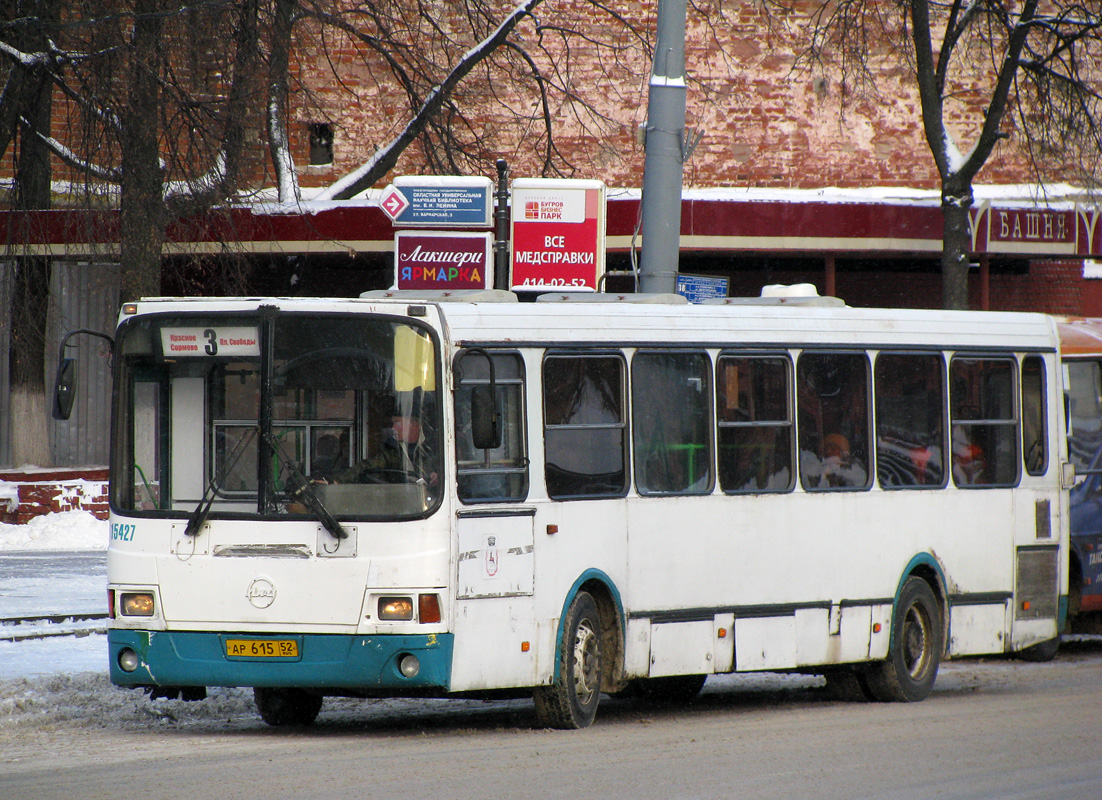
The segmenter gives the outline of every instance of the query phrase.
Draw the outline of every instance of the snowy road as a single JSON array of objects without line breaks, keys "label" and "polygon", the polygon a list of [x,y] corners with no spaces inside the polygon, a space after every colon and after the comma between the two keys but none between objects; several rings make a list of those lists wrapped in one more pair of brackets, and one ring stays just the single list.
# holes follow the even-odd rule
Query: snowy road
[{"label": "snowy road", "polygon": [[655,708],[626,701],[603,701],[593,728],[571,732],[536,729],[531,701],[327,700],[316,726],[303,730],[271,729],[258,720],[246,690],[217,690],[204,702],[150,701],[139,693],[111,689],[102,675],[0,683],[0,797],[41,800],[113,800],[131,794],[150,800],[401,798],[405,800],[599,798],[603,800],[787,800],[928,800],[1096,800],[1102,796],[1102,762],[1096,757],[1097,709],[1102,703],[1102,649],[1097,642],[1075,643],[1049,664],[1028,664],[1002,658],[945,663],[931,698],[916,704],[846,703],[832,700],[816,676],[720,676],[710,680],[698,700],[686,708]]},{"label": "snowy road", "polygon": [[[536,729],[532,701],[380,700],[327,699],[315,727],[303,730],[272,729],[259,720],[248,689],[213,689],[205,701],[150,700],[142,693],[109,686],[104,635],[0,642],[0,800],[99,800],[134,793],[147,800],[383,798],[508,798],[512,800],[595,797],[605,800],[853,799],[906,800],[935,797],[953,800],[1098,800],[1102,795],[1102,761],[1095,755],[1102,698],[1102,636],[1072,637],[1051,664],[1030,664],[1010,659],[963,660],[944,664],[931,698],[919,704],[840,703],[831,699],[818,676],[762,674],[713,676],[696,702],[686,708],[656,708],[613,699],[603,700],[594,728],[574,733]],[[75,551],[5,549],[0,529],[0,617],[103,611],[106,555],[95,544]]]},{"label": "snowy road", "polygon": [[[108,524],[83,510],[51,514],[36,518],[26,525],[0,524],[0,618],[64,614],[102,613],[106,611],[106,553],[108,542]],[[103,628],[102,622],[86,622],[68,624],[0,625],[0,680],[105,671],[107,655],[106,635],[83,633]],[[28,634],[59,632],[63,628],[78,629],[82,635],[27,639]]]},{"label": "snowy road", "polygon": [[[80,614],[102,614],[106,612],[106,553],[102,551],[17,551],[0,553],[0,619],[45,615]],[[66,623],[0,624],[0,679],[105,670],[107,659],[106,635],[100,633],[105,623],[85,620]],[[75,631],[74,635],[49,636],[62,631]],[[49,638],[33,639],[33,635],[44,635]]]}]

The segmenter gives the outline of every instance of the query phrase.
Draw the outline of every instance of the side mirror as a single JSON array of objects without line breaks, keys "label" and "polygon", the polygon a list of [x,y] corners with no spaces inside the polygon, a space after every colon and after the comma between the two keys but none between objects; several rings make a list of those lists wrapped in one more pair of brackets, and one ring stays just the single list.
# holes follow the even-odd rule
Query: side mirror
[{"label": "side mirror", "polygon": [[107,334],[89,329],[77,329],[66,334],[60,341],[58,355],[58,367],[55,378],[54,397],[52,415],[55,420],[68,420],[74,403],[77,378],[75,360],[65,357],[65,350],[71,338],[79,334],[88,334],[105,340],[114,348],[114,339]]},{"label": "side mirror", "polygon": [[59,361],[55,381],[52,416],[56,420],[69,420],[75,399],[76,383],[76,363],[74,359],[64,358]]},{"label": "side mirror", "polygon": [[496,408],[494,393],[494,387],[490,385],[476,385],[471,388],[471,407],[472,437],[474,446],[479,449],[495,449],[501,446],[502,440],[502,433],[500,423],[500,416]]}]

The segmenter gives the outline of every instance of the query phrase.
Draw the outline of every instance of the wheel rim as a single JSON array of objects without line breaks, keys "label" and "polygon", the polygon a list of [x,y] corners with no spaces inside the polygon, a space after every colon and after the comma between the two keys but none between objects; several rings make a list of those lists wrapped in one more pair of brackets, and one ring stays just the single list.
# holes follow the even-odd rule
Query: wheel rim
[{"label": "wheel rim", "polygon": [[902,634],[901,651],[904,666],[913,680],[921,680],[927,671],[931,658],[931,624],[929,616],[921,605],[915,604],[908,609],[905,617]]},{"label": "wheel rim", "polygon": [[589,619],[584,619],[579,622],[576,633],[574,647],[573,681],[576,698],[581,705],[587,705],[597,693],[599,686],[599,643],[597,634]]}]

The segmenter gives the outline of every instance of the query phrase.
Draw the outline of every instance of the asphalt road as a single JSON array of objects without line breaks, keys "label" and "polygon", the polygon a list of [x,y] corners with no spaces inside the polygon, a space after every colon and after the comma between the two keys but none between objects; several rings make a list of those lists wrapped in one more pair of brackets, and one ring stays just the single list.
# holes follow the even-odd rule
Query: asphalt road
[{"label": "asphalt road", "polygon": [[14,712],[7,726],[0,705],[0,798],[216,799],[485,798],[780,799],[1036,798],[1046,800],[1102,798],[1102,765],[1096,737],[1102,732],[1102,639],[1072,641],[1050,664],[1030,664],[1007,659],[966,660],[943,665],[933,696],[918,704],[845,703],[830,699],[819,678],[807,676],[727,676],[711,679],[700,697],[687,708],[654,708],[623,701],[603,701],[594,727],[574,733],[536,729],[530,702],[328,700],[315,727],[290,731],[263,726],[242,691],[192,704],[164,700],[154,708],[142,696],[128,692],[125,706],[99,705],[119,691],[98,683],[93,689],[105,697],[79,699],[90,690],[71,687],[55,720],[47,712],[31,725]]}]

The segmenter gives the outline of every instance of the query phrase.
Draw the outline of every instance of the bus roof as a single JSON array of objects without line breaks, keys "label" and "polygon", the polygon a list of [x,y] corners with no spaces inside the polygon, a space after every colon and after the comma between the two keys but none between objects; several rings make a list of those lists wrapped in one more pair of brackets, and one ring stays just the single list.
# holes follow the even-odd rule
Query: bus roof
[{"label": "bus roof", "polygon": [[[350,313],[376,311],[424,316],[425,306],[433,307],[454,344],[611,346],[626,344],[644,346],[736,345],[740,347],[814,346],[819,347],[934,347],[952,349],[1057,350],[1059,344],[1054,318],[1039,313],[868,308],[854,308],[841,304],[753,302],[737,298],[709,304],[688,304],[678,296],[616,295],[548,298],[540,302],[518,302],[512,292],[494,291],[475,294],[389,291],[353,299],[323,298],[150,298],[137,303],[137,313],[243,311],[267,306],[313,313]],[[1102,350],[1102,337],[1095,342]]]},{"label": "bus roof", "polygon": [[442,304],[439,308],[456,343],[536,344],[549,342],[574,345],[633,344],[654,346],[725,345],[772,347],[811,345],[821,347],[941,347],[949,349],[1057,350],[1058,342],[1054,321],[1046,315],[1030,313],[864,308],[841,306],[738,303],[693,305],[598,302],[592,300],[582,303],[557,302],[511,303],[489,309],[483,304]]}]

